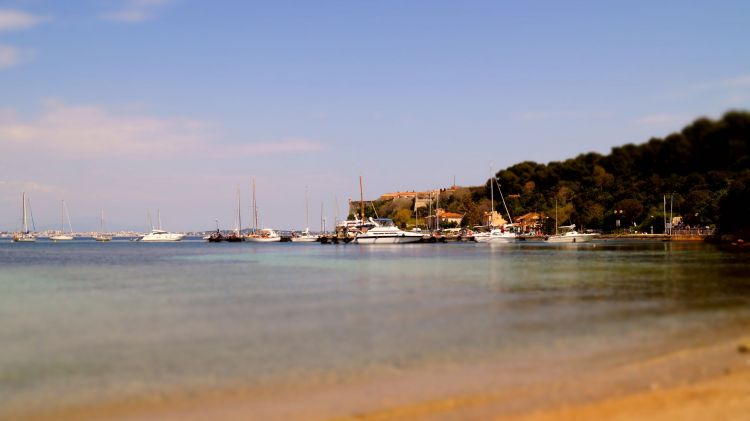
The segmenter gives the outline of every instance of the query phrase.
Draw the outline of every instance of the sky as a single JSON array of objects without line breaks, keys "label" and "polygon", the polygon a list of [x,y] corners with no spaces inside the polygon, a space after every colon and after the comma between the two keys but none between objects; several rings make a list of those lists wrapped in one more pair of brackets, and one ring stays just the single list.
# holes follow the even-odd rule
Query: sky
[{"label": "sky", "polygon": [[232,229],[239,187],[243,224],[248,227],[252,179],[256,180],[256,198],[262,225],[279,229],[302,229],[305,224],[305,196],[309,197],[311,229],[320,227],[321,205],[329,227],[335,218],[345,218],[348,199],[359,199],[359,176],[363,176],[366,199],[395,190],[422,190],[459,185],[482,185],[491,172],[522,161],[561,161],[589,151],[608,153],[614,145],[643,142],[678,130],[699,116],[717,118],[730,109],[750,109],[750,1],[648,1],[614,2],[383,0],[379,1],[123,0],[0,0],[0,231],[14,231],[20,227],[22,191],[28,193],[37,229],[53,229],[60,225],[60,201],[65,198],[75,230],[96,229],[102,208],[109,228],[146,230],[146,214],[160,212],[165,230],[212,230],[217,219],[222,228]]}]

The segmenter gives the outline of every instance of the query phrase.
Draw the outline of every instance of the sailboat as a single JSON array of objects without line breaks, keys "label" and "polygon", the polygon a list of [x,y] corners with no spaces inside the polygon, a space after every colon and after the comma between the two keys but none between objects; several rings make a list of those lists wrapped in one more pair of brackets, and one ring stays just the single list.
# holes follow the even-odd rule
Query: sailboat
[{"label": "sailboat", "polygon": [[255,178],[253,180],[252,185],[253,201],[252,199],[253,204],[254,224],[252,232],[246,237],[246,241],[253,242],[277,242],[281,241],[280,235],[273,230],[268,228],[258,229],[258,210],[256,200]]},{"label": "sailboat", "polygon": [[[491,243],[512,243],[519,240],[518,226],[512,223],[508,223],[498,228],[492,226],[494,221],[490,220],[490,227],[493,227],[488,234],[482,235],[475,235],[474,239],[478,242]],[[492,205],[491,218],[494,218],[494,188],[497,184],[501,199],[507,214],[509,221],[513,221],[500,188],[494,173],[491,178],[491,189]]]},{"label": "sailboat", "polygon": [[245,237],[242,236],[241,231],[241,205],[240,190],[238,185],[237,190],[237,207],[235,219],[235,228],[233,233],[223,237],[223,240],[229,242],[241,242],[245,241]]},{"label": "sailboat", "polygon": [[101,209],[100,218],[100,229],[98,233],[94,234],[93,239],[99,242],[107,242],[112,240],[112,236],[109,234],[104,232],[105,227],[104,222],[104,213],[103,209]]},{"label": "sailboat", "polygon": [[[22,218],[23,222],[22,227],[22,231],[14,234],[12,240],[14,242],[36,242],[36,235],[30,232],[28,227],[27,208],[30,208],[25,192],[23,192],[22,197]],[[32,225],[33,223],[33,216],[32,218]]]},{"label": "sailboat", "polygon": [[306,205],[306,226],[305,230],[298,234],[293,235],[291,239],[292,242],[315,242],[319,240],[319,236],[310,233],[309,226],[309,210],[307,189],[305,193]]},{"label": "sailboat", "polygon": [[185,234],[168,232],[162,229],[161,223],[160,210],[157,210],[158,228],[152,228],[151,232],[141,237],[140,241],[149,242],[166,242],[181,241],[185,236]]},{"label": "sailboat", "polygon": [[[56,242],[59,241],[69,241],[73,240],[72,231],[72,225],[70,220],[70,216],[65,203],[65,200],[62,200],[61,207],[61,227],[59,233],[49,237],[49,239]],[[67,234],[66,234],[64,229],[65,219],[67,213],[67,221],[69,230]]]}]

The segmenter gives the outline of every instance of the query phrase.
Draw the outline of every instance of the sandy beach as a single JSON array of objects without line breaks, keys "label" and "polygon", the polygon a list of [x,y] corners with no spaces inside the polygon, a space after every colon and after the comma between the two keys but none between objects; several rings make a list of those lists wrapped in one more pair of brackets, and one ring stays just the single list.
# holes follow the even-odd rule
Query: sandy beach
[{"label": "sandy beach", "polygon": [[704,346],[677,350],[607,367],[592,366],[592,370],[568,370],[564,367],[552,376],[521,366],[509,368],[507,362],[499,361],[387,373],[342,382],[318,380],[313,382],[276,387],[187,393],[55,410],[41,413],[13,414],[13,418],[32,420],[186,420],[220,419],[229,420],[441,420],[517,420],[540,421],[548,420],[643,419],[661,420],[688,419],[744,419],[750,411],[750,355],[737,349],[748,339],[735,338]]}]

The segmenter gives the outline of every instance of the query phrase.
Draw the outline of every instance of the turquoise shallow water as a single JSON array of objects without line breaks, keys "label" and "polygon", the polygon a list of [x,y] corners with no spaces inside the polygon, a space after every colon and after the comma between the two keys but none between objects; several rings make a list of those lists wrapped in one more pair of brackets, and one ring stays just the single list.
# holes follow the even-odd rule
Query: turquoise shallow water
[{"label": "turquoise shallow water", "polygon": [[626,360],[630,349],[650,350],[678,341],[688,344],[711,340],[717,332],[747,326],[750,319],[750,259],[746,255],[723,252],[702,244],[654,243],[600,243],[554,246],[459,244],[382,246],[278,244],[209,244],[201,242],[162,244],[74,241],[70,243],[0,244],[0,402],[4,408],[24,410],[172,390],[253,386],[317,378],[343,378],[388,370],[403,370],[435,364],[453,364],[492,358],[542,366],[555,364],[550,353],[583,364],[596,359]]}]

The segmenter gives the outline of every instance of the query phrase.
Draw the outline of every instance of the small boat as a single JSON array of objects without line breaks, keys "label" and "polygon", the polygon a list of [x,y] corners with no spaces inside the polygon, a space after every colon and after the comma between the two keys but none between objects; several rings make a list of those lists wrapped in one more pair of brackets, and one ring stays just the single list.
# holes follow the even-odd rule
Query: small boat
[{"label": "small boat", "polygon": [[597,234],[580,233],[575,230],[576,225],[574,224],[567,226],[560,226],[559,228],[562,232],[561,234],[553,235],[546,238],[546,241],[550,243],[575,243],[588,242],[592,241]]},{"label": "small boat", "polygon": [[477,235],[480,233],[474,233],[474,239],[476,242],[487,243],[512,243],[518,241],[519,237],[517,231],[517,226],[514,224],[507,224],[501,228],[492,229],[488,234]]},{"label": "small boat", "polygon": [[421,241],[423,237],[422,233],[418,232],[404,231],[395,226],[392,220],[387,218],[379,218],[377,219],[369,218],[369,220],[375,227],[362,233],[357,234],[354,241],[359,244],[397,244],[412,243]]},{"label": "small boat", "polygon": [[319,241],[319,236],[314,234],[310,233],[309,228],[307,228],[300,233],[295,233],[291,238],[291,242],[315,242]]},{"label": "small boat", "polygon": [[305,193],[306,205],[306,226],[305,230],[300,233],[294,233],[291,238],[291,242],[298,242],[302,243],[307,242],[316,242],[320,240],[320,237],[317,235],[311,234],[309,228],[309,203],[307,189]]},{"label": "small boat", "polygon": [[[23,223],[21,231],[13,234],[12,241],[15,242],[36,242],[36,235],[29,230],[28,225],[28,218],[26,214],[30,212],[30,205],[28,199],[23,191],[22,198],[22,217]],[[32,217],[32,226],[33,224],[33,215]],[[27,213],[27,207],[29,210]]]},{"label": "small boat", "polygon": [[100,215],[100,230],[98,233],[94,234],[93,238],[95,241],[102,242],[107,242],[112,240],[112,235],[109,234],[104,232],[104,226],[105,228],[104,219],[104,212],[102,208]]},{"label": "small boat", "polygon": [[[56,242],[59,241],[69,241],[73,240],[72,231],[72,226],[69,213],[65,211],[68,211],[64,200],[62,200],[61,209],[61,227],[60,232],[56,234],[49,237],[49,239]],[[64,228],[65,217],[66,213],[67,213],[67,217],[68,226],[69,230],[67,234],[65,233]]]},{"label": "small boat", "polygon": [[277,232],[273,230],[268,228],[264,228],[256,231],[248,235],[245,240],[249,242],[277,242],[281,241],[281,236]]}]

